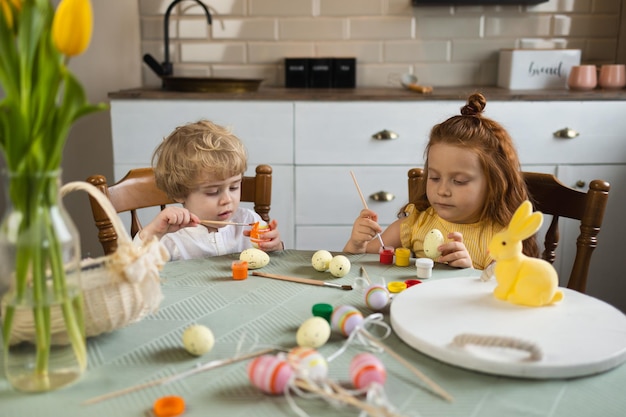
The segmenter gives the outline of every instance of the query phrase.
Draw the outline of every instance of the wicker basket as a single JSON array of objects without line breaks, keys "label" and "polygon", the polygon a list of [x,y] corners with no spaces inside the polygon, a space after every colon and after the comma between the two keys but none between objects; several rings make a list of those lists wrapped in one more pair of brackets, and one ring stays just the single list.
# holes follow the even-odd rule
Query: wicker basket
[{"label": "wicker basket", "polygon": [[[94,186],[86,182],[77,181],[65,184],[61,189],[61,194],[65,195],[72,191],[81,190],[88,192],[99,203],[110,219],[118,237],[118,248],[115,253],[103,257],[84,259],[81,263],[81,282],[83,290],[85,330],[88,337],[112,331],[138,321],[157,310],[163,298],[161,290],[159,271],[169,258],[168,252],[157,239],[138,245],[133,242],[108,198]],[[34,326],[31,314],[16,314],[13,323],[14,328],[10,344],[34,340]],[[55,307],[51,312],[51,335],[53,344],[65,344],[69,343],[63,330],[65,326],[61,310]]]}]

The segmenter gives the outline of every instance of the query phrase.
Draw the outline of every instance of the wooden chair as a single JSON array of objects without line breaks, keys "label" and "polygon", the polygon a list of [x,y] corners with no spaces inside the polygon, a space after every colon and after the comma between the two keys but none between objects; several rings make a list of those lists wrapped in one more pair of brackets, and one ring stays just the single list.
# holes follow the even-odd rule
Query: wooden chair
[{"label": "wooden chair", "polygon": [[[601,228],[609,194],[610,186],[608,182],[598,179],[591,181],[586,192],[571,188],[563,184],[552,174],[529,172],[523,173],[535,209],[551,216],[552,218],[544,238],[544,250],[540,256],[550,263],[554,263],[559,237],[558,221],[560,217],[570,218],[580,221],[580,232],[576,241],[576,252],[567,287],[584,293],[592,254],[597,245],[597,236]],[[419,168],[412,168],[408,173],[409,202],[417,195],[419,182],[423,179],[423,170]]]},{"label": "wooden chair", "polygon": [[[133,237],[141,230],[142,226],[139,220],[138,210],[149,207],[159,207],[163,209],[166,205],[175,203],[161,190],[157,188],[152,168],[140,168],[130,170],[121,180],[112,185],[108,185],[106,178],[102,175],[92,175],[86,181],[97,187],[107,196],[118,213],[131,212],[131,236]],[[241,202],[254,202],[254,210],[266,221],[270,220],[269,214],[271,201],[272,175],[272,168],[268,165],[257,165],[256,170],[256,175],[252,177],[243,176],[241,192]],[[95,200],[90,197],[90,202],[94,219],[99,232],[98,237],[106,255],[112,253],[117,249],[117,235],[108,217]]]}]

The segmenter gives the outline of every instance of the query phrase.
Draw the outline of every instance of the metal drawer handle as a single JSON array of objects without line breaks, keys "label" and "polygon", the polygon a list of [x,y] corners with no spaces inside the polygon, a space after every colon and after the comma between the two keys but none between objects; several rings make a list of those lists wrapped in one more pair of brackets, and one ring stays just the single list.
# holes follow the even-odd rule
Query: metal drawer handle
[{"label": "metal drawer handle", "polygon": [[578,188],[584,188],[586,186],[586,182],[583,180],[578,180],[577,182],[576,180],[575,187]]},{"label": "metal drawer handle", "polygon": [[368,197],[372,200],[379,202],[387,202],[391,201],[395,199],[395,195],[391,193],[384,191],[380,191],[371,195]]},{"label": "metal drawer handle", "polygon": [[400,138],[398,134],[392,131],[385,129],[373,134],[371,138],[378,140],[388,140]]},{"label": "metal drawer handle", "polygon": [[580,135],[580,134],[576,131],[567,127],[564,128],[559,130],[553,133],[553,136],[557,138],[570,139],[574,138]]}]

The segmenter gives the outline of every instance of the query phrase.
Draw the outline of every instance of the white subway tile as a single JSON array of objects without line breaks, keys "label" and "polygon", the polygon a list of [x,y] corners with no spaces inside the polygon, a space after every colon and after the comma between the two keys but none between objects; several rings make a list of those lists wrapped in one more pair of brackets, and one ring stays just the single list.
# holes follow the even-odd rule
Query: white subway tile
[{"label": "white subway tile", "polygon": [[269,40],[276,39],[276,23],[275,19],[222,19],[223,24],[212,24],[212,35],[214,39],[258,40]]},{"label": "white subway tile", "polygon": [[249,14],[252,16],[313,16],[313,0],[249,0]]},{"label": "white subway tile", "polygon": [[178,33],[178,37],[181,39],[206,39],[209,35],[211,27],[208,24],[206,20],[202,19],[193,19],[185,18],[178,21],[179,28]]},{"label": "white subway tile", "polygon": [[571,32],[571,20],[570,16],[564,15],[553,15],[553,27],[552,34],[555,36],[568,36]]},{"label": "white subway tile", "polygon": [[192,63],[240,63],[242,64],[246,62],[246,46],[242,43],[238,44],[214,43],[188,43],[182,44],[180,48],[181,62]]},{"label": "white subway tile", "polygon": [[244,79],[262,79],[261,87],[274,86],[278,86],[279,80],[277,67],[273,65],[213,65],[212,70],[213,77],[243,78]]},{"label": "white subway tile", "polygon": [[172,0],[139,0],[139,13],[142,15],[164,15],[166,11]]},{"label": "white subway tile", "polygon": [[455,16],[432,16],[424,15],[418,17],[416,21],[416,39],[432,39],[441,38],[445,39],[462,38],[478,38],[481,34],[482,19],[480,15],[465,16],[461,17]]},{"label": "white subway tile", "polygon": [[[591,6],[592,0],[550,0],[549,2],[537,4],[537,5],[526,6],[525,11],[529,13],[561,12],[559,13],[570,12],[575,12],[579,13],[583,12],[587,12],[591,10]],[[616,0],[607,0],[611,2]]]},{"label": "white subway tile", "polygon": [[546,36],[550,35],[551,29],[551,15],[534,15],[518,16],[506,15],[508,16],[487,17],[485,23],[485,37],[517,37],[540,36]]},{"label": "white subway tile", "polygon": [[435,62],[448,61],[450,58],[450,45],[449,41],[443,40],[432,40],[430,41],[387,41],[384,45],[384,62],[408,62],[412,63],[417,62]]},{"label": "white subway tile", "polygon": [[257,42],[248,44],[248,62],[255,64],[280,64],[284,63],[284,58],[289,57],[310,57],[314,56],[314,44],[309,42],[296,43],[292,42],[278,43]]},{"label": "white subway tile", "polygon": [[440,64],[415,65],[415,70],[419,77],[420,83],[430,85],[437,87],[452,86],[477,85],[480,80],[480,65],[477,63],[444,63]]},{"label": "white subway tile", "polygon": [[[620,0],[594,0],[592,4],[592,11],[596,13],[613,13],[618,14],[620,11]],[[621,7],[625,7],[623,2]]]},{"label": "white subway tile", "polygon": [[466,62],[470,61],[475,62],[482,62],[488,60],[498,60],[500,49],[513,48],[515,47],[515,39],[492,39],[464,40],[457,39],[452,41],[452,52],[451,54],[453,62]]},{"label": "white subway tile", "polygon": [[[212,1],[203,0],[208,7],[212,17],[218,19],[222,16],[227,15],[244,15],[246,11],[246,0],[226,0]],[[204,15],[205,13],[203,9],[197,5],[194,7],[189,7],[185,10],[185,14],[189,14]],[[190,5],[194,4],[191,2],[186,2]]]},{"label": "white subway tile", "polygon": [[404,39],[412,37],[412,19],[400,17],[382,17],[378,18],[351,18],[349,29],[351,39]]},{"label": "white subway tile", "polygon": [[209,65],[203,64],[196,64],[182,63],[178,63],[174,65],[174,73],[176,76],[187,77],[208,77],[212,76]]},{"label": "white subway tile", "polygon": [[397,78],[398,74],[410,73],[411,69],[410,65],[397,65],[392,64],[382,65],[362,65],[357,67],[356,82],[357,87],[400,87],[397,83]]},{"label": "white subway tile", "polygon": [[410,1],[404,0],[384,0],[383,7],[383,14],[388,15],[402,15],[404,16],[412,14],[414,9]]},{"label": "white subway tile", "polygon": [[357,61],[357,66],[360,63],[378,63],[382,62],[382,55],[383,47],[382,42],[367,42],[337,41],[335,42],[320,42],[315,44],[315,56],[321,57],[325,56],[336,57],[354,57]]},{"label": "white subway tile", "polygon": [[606,37],[617,38],[619,31],[619,17],[600,14],[601,15],[590,15],[572,16],[569,36],[576,37],[582,37],[597,38]]},{"label": "white subway tile", "polygon": [[[143,41],[150,41],[159,39],[163,40],[163,26],[164,22],[160,19],[148,18],[141,18],[141,25],[140,29],[141,35]],[[175,22],[170,21],[169,29],[171,34],[175,29],[176,26]]]},{"label": "white subway tile", "polygon": [[587,41],[587,47],[583,56],[584,61],[598,61],[604,63],[615,63],[615,51],[617,47],[617,39],[591,39]]},{"label": "white subway tile", "polygon": [[278,22],[278,38],[281,40],[333,40],[331,39],[339,40],[347,38],[347,21],[343,19],[307,18],[291,18],[287,19],[280,19]]},{"label": "white subway tile", "polygon": [[361,16],[382,15],[382,0],[319,0],[320,8],[320,15],[325,16]]}]

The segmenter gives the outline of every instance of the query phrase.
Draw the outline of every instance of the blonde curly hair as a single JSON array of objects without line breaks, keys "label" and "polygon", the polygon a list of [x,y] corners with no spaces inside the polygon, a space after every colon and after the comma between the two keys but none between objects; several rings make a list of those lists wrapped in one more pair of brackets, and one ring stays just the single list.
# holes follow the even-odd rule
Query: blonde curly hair
[{"label": "blonde curly hair", "polygon": [[244,144],[229,129],[206,120],[201,120],[196,122],[177,127],[155,150],[152,157],[152,161],[157,187],[161,189],[173,200],[181,201],[194,191],[205,176],[212,176],[219,180],[223,180],[240,174],[243,175],[247,168],[247,154]]}]

